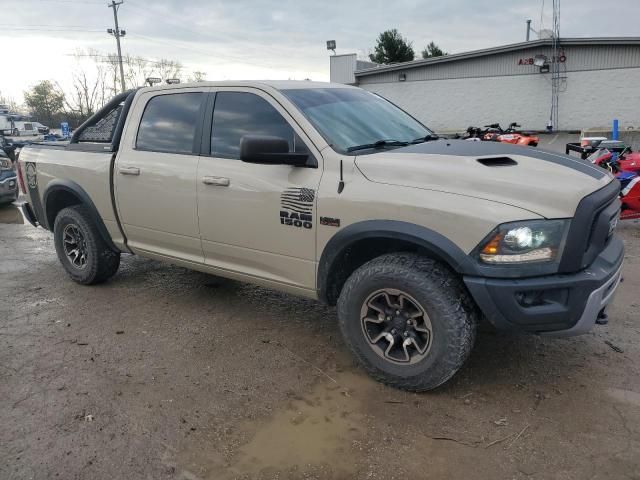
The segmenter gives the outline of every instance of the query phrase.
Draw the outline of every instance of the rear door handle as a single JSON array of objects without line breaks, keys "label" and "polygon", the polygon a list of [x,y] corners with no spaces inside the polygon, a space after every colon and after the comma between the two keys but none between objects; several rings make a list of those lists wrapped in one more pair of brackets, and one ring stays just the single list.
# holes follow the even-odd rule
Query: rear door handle
[{"label": "rear door handle", "polygon": [[123,175],[133,175],[135,176],[140,175],[140,169],[136,167],[118,167],[118,172]]},{"label": "rear door handle", "polygon": [[230,184],[230,179],[228,178],[222,177],[208,176],[204,176],[202,180],[202,181],[205,185],[222,186],[229,186]]}]

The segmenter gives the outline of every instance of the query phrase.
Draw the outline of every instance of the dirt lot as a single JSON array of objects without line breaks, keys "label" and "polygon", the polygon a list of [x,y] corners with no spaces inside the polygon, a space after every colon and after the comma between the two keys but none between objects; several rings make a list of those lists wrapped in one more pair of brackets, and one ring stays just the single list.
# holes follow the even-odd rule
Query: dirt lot
[{"label": "dirt lot", "polygon": [[24,225],[15,206],[0,209],[0,479],[348,479],[425,479],[640,479],[640,221],[619,227],[627,247],[625,280],[609,313],[611,322],[588,335],[571,339],[507,336],[481,332],[469,362],[449,384],[432,393],[410,395],[373,382],[353,364],[340,339],[334,310],[313,302],[131,256],[123,257],[121,268],[112,281],[97,287],[80,287],[69,280],[58,263],[50,233]]},{"label": "dirt lot", "polygon": [[[627,247],[625,280],[610,311],[611,323],[589,335],[567,340],[481,334],[470,360],[454,380],[436,392],[418,395],[400,392],[375,383],[353,365],[340,340],[334,310],[316,303],[134,257],[125,257],[119,273],[106,285],[84,288],[69,281],[56,260],[50,233],[25,225],[0,223],[0,479],[52,478],[81,479],[372,478],[538,478],[542,479],[597,478],[640,478],[640,299],[640,222],[621,228]],[[0,209],[0,222],[21,221],[15,207]]]}]

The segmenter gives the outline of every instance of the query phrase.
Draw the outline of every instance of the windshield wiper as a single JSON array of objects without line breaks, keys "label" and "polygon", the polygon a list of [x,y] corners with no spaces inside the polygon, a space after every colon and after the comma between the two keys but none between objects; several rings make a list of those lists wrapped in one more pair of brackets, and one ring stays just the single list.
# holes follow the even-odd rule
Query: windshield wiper
[{"label": "windshield wiper", "polygon": [[405,146],[410,143],[405,141],[391,140],[379,140],[369,144],[358,145],[347,148],[347,152],[352,152],[352,151],[368,149],[382,148],[388,146]]},{"label": "windshield wiper", "polygon": [[411,140],[411,144],[415,144],[432,141],[437,140],[440,138],[438,135],[431,133],[423,137],[421,137],[417,138],[412,141]]}]

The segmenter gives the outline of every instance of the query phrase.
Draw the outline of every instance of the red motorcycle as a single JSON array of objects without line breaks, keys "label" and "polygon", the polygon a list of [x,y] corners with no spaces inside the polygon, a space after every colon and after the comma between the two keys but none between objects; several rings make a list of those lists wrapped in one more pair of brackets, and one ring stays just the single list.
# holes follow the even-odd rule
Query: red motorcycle
[{"label": "red motorcycle", "polygon": [[638,157],[630,157],[630,152],[623,156],[622,153],[615,152],[606,148],[600,148],[591,154],[587,159],[595,164],[612,172],[621,183],[621,190],[620,195],[621,207],[620,220],[640,218],[640,162]]},{"label": "red motorcycle", "polygon": [[[625,146],[622,142],[606,141],[599,144],[599,148],[587,158],[595,164],[600,166],[609,164],[613,159],[620,171],[640,173],[640,152],[632,152],[630,148]],[[614,160],[614,155],[617,157]]]}]

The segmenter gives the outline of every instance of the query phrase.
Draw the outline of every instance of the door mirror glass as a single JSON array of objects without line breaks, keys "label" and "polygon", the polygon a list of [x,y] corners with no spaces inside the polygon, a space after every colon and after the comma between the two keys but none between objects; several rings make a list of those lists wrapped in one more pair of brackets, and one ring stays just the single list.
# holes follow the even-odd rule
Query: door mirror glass
[{"label": "door mirror glass", "polygon": [[284,138],[275,136],[255,135],[243,135],[240,141],[240,158],[243,162],[262,164],[280,164],[298,166],[307,166],[308,153],[302,153],[290,152],[289,147],[289,142]]}]

